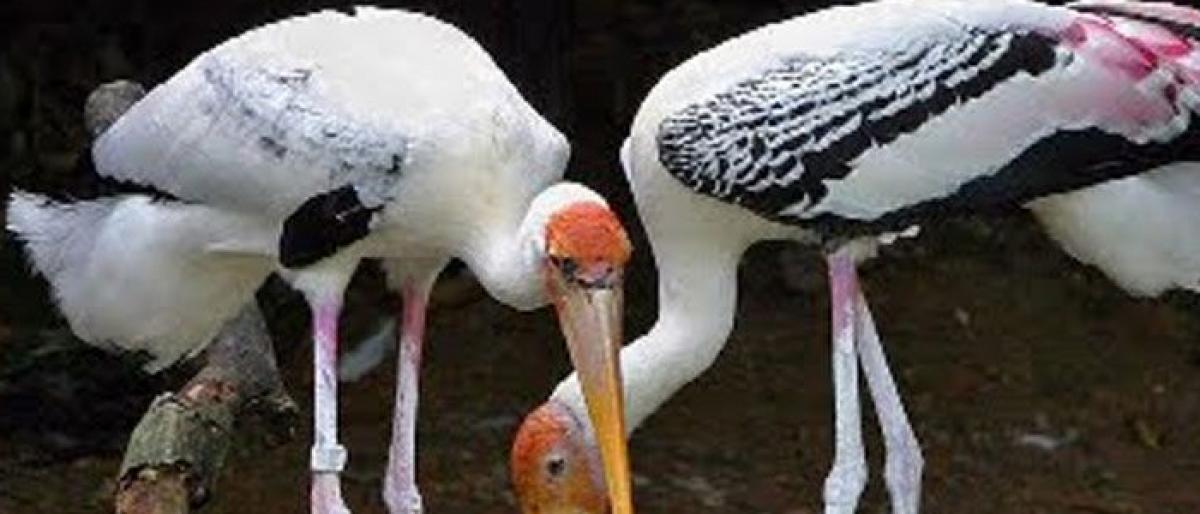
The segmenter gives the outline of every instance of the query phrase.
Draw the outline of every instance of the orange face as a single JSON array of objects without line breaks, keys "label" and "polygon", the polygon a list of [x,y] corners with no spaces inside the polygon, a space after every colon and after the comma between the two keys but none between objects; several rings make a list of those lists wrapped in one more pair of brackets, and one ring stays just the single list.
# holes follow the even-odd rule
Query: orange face
[{"label": "orange face", "polygon": [[621,271],[630,259],[631,248],[627,235],[615,214],[606,206],[593,202],[579,202],[562,209],[552,215],[546,227],[547,254],[564,273],[571,276],[584,285],[603,285],[605,281],[617,278],[612,275]]},{"label": "orange face", "polygon": [[511,458],[511,474],[523,514],[603,514],[608,512],[608,504],[603,483],[603,477],[595,450],[587,445],[582,426],[567,409],[559,404],[551,402],[532,412],[523,423],[514,441]]}]

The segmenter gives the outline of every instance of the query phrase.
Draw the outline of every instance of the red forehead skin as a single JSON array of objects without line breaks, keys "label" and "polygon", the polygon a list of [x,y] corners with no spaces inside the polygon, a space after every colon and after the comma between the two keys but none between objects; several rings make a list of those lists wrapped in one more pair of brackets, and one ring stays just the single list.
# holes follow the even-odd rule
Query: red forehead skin
[{"label": "red forehead skin", "polygon": [[567,434],[567,423],[548,405],[544,405],[529,414],[522,424],[514,440],[511,452],[510,470],[518,493],[528,492],[539,477],[538,469],[541,465],[542,457]]},{"label": "red forehead skin", "polygon": [[623,267],[629,260],[631,248],[628,238],[618,218],[607,206],[594,202],[579,202],[570,205],[554,213],[548,222],[546,238],[549,254],[558,257],[571,258],[583,265],[602,263]]},{"label": "red forehead skin", "polygon": [[[548,402],[529,414],[522,424],[513,442],[510,470],[521,508],[525,514],[540,514],[566,512],[582,512],[596,514],[609,512],[602,482],[597,482],[599,472],[589,458],[589,453],[578,439],[579,426],[573,415],[560,404]],[[560,455],[567,462],[564,475],[553,478],[548,475],[545,466],[548,456],[552,454]]]}]

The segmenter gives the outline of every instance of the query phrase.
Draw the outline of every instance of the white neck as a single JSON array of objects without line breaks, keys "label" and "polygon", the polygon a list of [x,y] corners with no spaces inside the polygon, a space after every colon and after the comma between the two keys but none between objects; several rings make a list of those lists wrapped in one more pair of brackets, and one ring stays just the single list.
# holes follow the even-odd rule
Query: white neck
[{"label": "white neck", "polygon": [[[737,290],[737,264],[743,248],[699,243],[695,245],[674,245],[668,248],[656,247],[656,258],[659,270],[660,313],[658,319],[650,331],[623,349],[620,356],[625,390],[627,425],[631,432],[681,388],[711,366],[725,343],[733,327]],[[572,375],[558,385],[551,398],[568,406],[579,419],[587,420],[587,412],[576,376]]]},{"label": "white neck", "polygon": [[526,235],[529,218],[517,228],[495,233],[473,244],[471,249],[462,256],[468,266],[491,296],[501,302],[520,310],[530,310],[538,308],[546,303],[541,278],[542,257]]},{"label": "white neck", "polygon": [[472,237],[467,250],[462,257],[492,297],[517,309],[526,310],[536,309],[546,304],[542,275],[545,258],[545,232],[548,221],[555,212],[577,202],[593,202],[606,205],[604,199],[594,192],[578,184],[563,182],[547,187],[531,201],[523,218],[518,226],[492,227]]}]

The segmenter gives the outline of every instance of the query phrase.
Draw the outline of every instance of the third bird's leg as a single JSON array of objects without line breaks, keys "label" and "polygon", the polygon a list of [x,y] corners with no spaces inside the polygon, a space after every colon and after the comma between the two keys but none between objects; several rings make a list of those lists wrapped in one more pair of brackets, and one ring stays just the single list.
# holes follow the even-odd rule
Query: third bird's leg
[{"label": "third bird's leg", "polygon": [[856,316],[856,298],[860,295],[855,269],[856,263],[850,251],[838,250],[826,258],[829,269],[832,326],[832,347],[831,352],[834,401],[834,434],[835,446],[833,464],[824,485],[825,514],[851,514],[855,511],[867,479],[865,456],[861,432],[861,419],[858,383],[858,361],[856,357],[855,341],[857,329]]},{"label": "third bird's leg", "polygon": [[311,489],[311,510],[313,514],[350,514],[342,498],[339,474],[344,469],[347,459],[346,449],[338,442],[337,427],[337,388],[336,367],[338,340],[338,321],[341,305],[340,298],[335,300],[327,299],[310,300],[313,316],[314,364],[314,440],[311,455],[312,484]]},{"label": "third bird's leg", "polygon": [[433,280],[407,280],[403,288],[403,300],[397,370],[393,428],[387,470],[385,475],[383,496],[390,514],[419,514],[422,510],[422,501],[416,481],[416,423],[418,411],[419,379],[427,306]]},{"label": "third bird's leg", "polygon": [[879,422],[886,453],[884,476],[895,514],[918,514],[920,505],[921,475],[924,463],[919,444],[911,427],[883,350],[881,342],[864,295],[860,289],[856,297],[856,340],[859,358],[866,378]]}]

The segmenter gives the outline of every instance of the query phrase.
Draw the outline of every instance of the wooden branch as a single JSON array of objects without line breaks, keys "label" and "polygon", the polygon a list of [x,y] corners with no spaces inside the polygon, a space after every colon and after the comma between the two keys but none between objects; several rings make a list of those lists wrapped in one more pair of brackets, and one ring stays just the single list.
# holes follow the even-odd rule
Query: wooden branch
[{"label": "wooden branch", "polygon": [[146,94],[145,88],[136,82],[120,80],[104,84],[95,89],[89,96],[84,106],[84,118],[86,128],[93,139],[98,137],[122,115],[130,107]]},{"label": "wooden branch", "polygon": [[294,437],[299,410],[283,389],[265,324],[256,305],[252,303],[226,325],[207,351],[208,363],[177,393],[163,395],[156,399],[132,434],[121,469],[115,509],[120,514],[182,514],[202,505],[211,497],[214,485],[235,433],[251,425],[265,433],[267,444],[277,444]]}]

